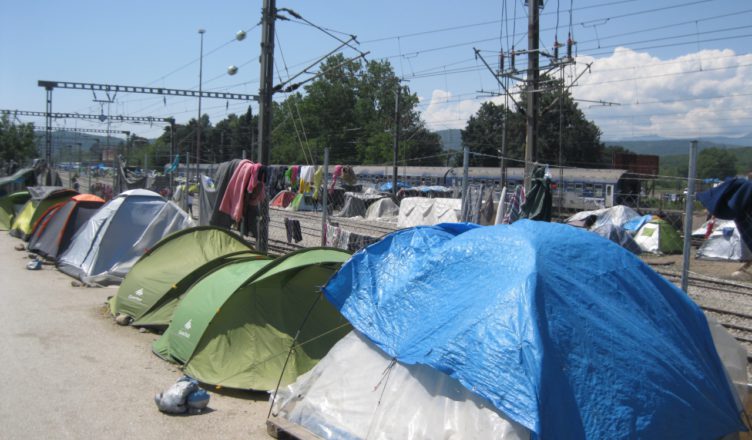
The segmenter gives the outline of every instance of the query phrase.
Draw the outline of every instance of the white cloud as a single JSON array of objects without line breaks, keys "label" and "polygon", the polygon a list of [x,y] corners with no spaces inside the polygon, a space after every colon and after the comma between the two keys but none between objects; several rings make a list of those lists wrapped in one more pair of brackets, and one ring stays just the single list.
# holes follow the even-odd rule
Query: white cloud
[{"label": "white cloud", "polygon": [[621,138],[637,136],[656,135],[667,137],[688,137],[716,135],[741,135],[752,131],[752,106],[748,105],[749,97],[736,95],[752,91],[752,54],[737,55],[731,50],[705,50],[670,59],[660,59],[643,52],[638,52],[625,48],[617,48],[610,56],[596,59],[585,57],[578,58],[578,67],[593,61],[591,72],[583,76],[576,87],[572,89],[575,97],[580,99],[597,100],[619,103],[620,106],[600,107],[585,103],[580,104],[586,114],[600,126],[606,138]]},{"label": "white cloud", "polygon": [[422,114],[423,118],[426,123],[428,128],[432,130],[439,130],[449,128],[464,128],[469,117],[479,109],[481,101],[469,99],[465,100],[459,100],[455,98],[451,92],[438,89],[435,89],[432,94],[427,107]]},{"label": "white cloud", "polygon": [[[582,56],[577,58],[577,64],[567,72],[568,82],[580,73],[587,63],[593,63],[589,73],[585,73],[571,90],[576,99],[611,102],[621,104],[607,107],[584,102],[578,103],[585,114],[601,128],[606,139],[613,139],[652,135],[668,137],[694,137],[716,135],[736,136],[752,132],[752,96],[732,96],[752,93],[752,54],[738,55],[731,50],[705,50],[669,59],[661,59],[645,52],[639,52],[626,48],[617,48],[610,56],[598,58]],[[474,95],[462,100],[448,91],[435,89],[422,115],[430,129],[464,128],[469,117],[477,111],[483,101],[502,102],[503,98],[479,99]]]}]

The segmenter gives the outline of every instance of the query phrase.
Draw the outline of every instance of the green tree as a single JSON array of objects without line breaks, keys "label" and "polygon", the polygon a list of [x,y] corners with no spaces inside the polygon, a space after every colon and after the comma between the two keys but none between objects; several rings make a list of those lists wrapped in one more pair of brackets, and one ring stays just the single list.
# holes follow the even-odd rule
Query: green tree
[{"label": "green tree", "polygon": [[[560,80],[544,76],[540,83],[549,85],[539,95],[538,151],[534,159],[540,162],[554,164],[559,164],[559,140],[561,132],[563,162],[566,166],[599,167],[603,165],[605,147],[600,139],[601,131],[592,121],[588,121],[567,89],[562,92],[562,84]],[[475,115],[471,116],[462,134],[463,144],[469,147],[472,152],[493,156],[498,156],[501,149],[504,117],[506,114],[506,152],[505,156],[520,162],[512,162],[511,166],[522,166],[526,140],[526,92],[519,99],[520,107],[514,110],[489,102],[484,103]],[[497,166],[499,161],[496,157],[476,156],[470,164],[484,166]]]},{"label": "green tree", "polygon": [[0,161],[3,163],[9,163],[13,161],[18,164],[20,164],[36,156],[37,154],[34,137],[34,125],[31,123],[21,124],[15,124],[11,122],[7,113],[0,116]]},{"label": "green tree", "polygon": [[401,85],[388,61],[348,61],[341,55],[335,55],[324,61],[320,69],[324,73],[305,88],[305,93],[294,93],[274,107],[272,161],[277,163],[322,162],[324,147],[330,147],[330,163],[365,164],[391,163],[393,155],[393,139],[397,90],[400,90],[401,157],[415,165],[438,164],[442,162],[440,140],[425,128],[416,109],[418,99],[407,86]]},{"label": "green tree", "polygon": [[697,176],[700,178],[717,178],[721,179],[736,175],[736,156],[724,149],[714,147],[702,150],[698,155],[697,162]]}]

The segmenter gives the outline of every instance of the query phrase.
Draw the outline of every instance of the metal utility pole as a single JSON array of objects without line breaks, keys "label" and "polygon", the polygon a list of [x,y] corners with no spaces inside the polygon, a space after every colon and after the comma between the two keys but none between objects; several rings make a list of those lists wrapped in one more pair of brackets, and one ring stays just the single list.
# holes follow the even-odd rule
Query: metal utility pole
[{"label": "metal utility pole", "polygon": [[[198,104],[197,127],[196,154],[196,176],[197,180],[200,179],[200,170],[201,144],[201,107],[202,101],[201,97],[202,93],[202,82],[203,60],[203,44],[205,29],[198,29],[198,33],[200,34],[200,47],[199,70],[199,85]],[[187,179],[186,188],[187,189],[189,180]]]},{"label": "metal utility pole", "polygon": [[466,210],[468,207],[469,199],[468,195],[469,173],[469,149],[466,145],[463,149],[463,171],[461,200],[461,204],[462,208],[461,211],[463,216],[462,221],[467,221],[466,214]]},{"label": "metal utility pole", "polygon": [[[259,120],[258,124],[259,134],[258,138],[259,146],[258,162],[265,165],[269,164],[271,141],[271,128],[273,84],[273,66],[275,25],[276,13],[276,0],[263,0],[262,25],[261,54],[259,105]],[[261,203],[258,227],[257,250],[263,253],[268,253],[268,241],[269,209],[268,200],[265,196]]]},{"label": "metal utility pole", "polygon": [[681,281],[681,287],[683,291],[688,292],[688,277],[690,260],[692,225],[696,175],[696,165],[698,142],[692,140],[690,144],[689,163],[689,169],[688,184],[685,208],[684,231],[683,254],[683,261]]},{"label": "metal utility pole", "polygon": [[397,194],[398,166],[399,143],[400,137],[400,124],[401,116],[400,112],[401,90],[401,86],[398,81],[398,86],[396,91],[394,133],[393,163],[392,192],[395,198]]},{"label": "metal utility pole", "polygon": [[52,143],[51,139],[52,133],[52,92],[54,87],[49,85],[45,85],[46,97],[46,126],[45,149],[45,159],[49,167],[51,165],[52,153]]},{"label": "metal utility pole", "polygon": [[526,191],[530,191],[532,165],[537,155],[538,94],[539,78],[539,4],[542,0],[528,0],[528,48],[527,89],[526,128],[525,171],[524,183]]},{"label": "metal utility pole", "polygon": [[174,194],[174,175],[178,169],[177,163],[173,171],[171,167],[175,160],[174,154],[176,145],[175,144],[175,122],[173,118],[170,124],[170,146],[169,165],[171,171],[169,177],[169,188],[170,190],[169,197],[172,198]]},{"label": "metal utility pole", "polygon": [[323,179],[322,198],[322,225],[321,246],[326,246],[327,236],[328,212],[328,178],[329,153],[329,149],[327,146],[324,150]]}]

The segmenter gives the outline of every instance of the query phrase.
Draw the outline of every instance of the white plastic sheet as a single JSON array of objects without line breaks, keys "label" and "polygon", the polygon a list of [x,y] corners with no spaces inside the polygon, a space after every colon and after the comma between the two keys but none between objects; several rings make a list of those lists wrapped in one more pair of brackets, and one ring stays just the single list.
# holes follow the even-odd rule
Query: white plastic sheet
[{"label": "white plastic sheet", "polygon": [[383,198],[376,201],[368,207],[365,218],[373,220],[383,219],[387,218],[390,219],[399,215],[399,207],[389,198]]},{"label": "white plastic sheet", "polygon": [[411,197],[401,200],[398,221],[398,227],[402,228],[414,226],[429,225],[433,225],[441,223],[455,223],[460,221],[461,215],[461,199],[433,198]]},{"label": "white plastic sheet", "polygon": [[337,343],[328,354],[315,368],[302,376],[294,383],[279,391],[274,407],[274,413],[304,427],[324,439],[485,439],[518,440],[531,438],[528,430],[504,417],[487,401],[470,392],[456,380],[428,366],[400,364],[391,360],[379,349],[359,333],[354,331]]},{"label": "white plastic sheet", "polygon": [[591,215],[595,215],[597,218],[594,228],[609,223],[621,227],[625,223],[632,219],[640,216],[636,211],[629,207],[622,205],[618,205],[613,207],[589,211],[583,211],[577,213],[565,220],[565,223],[570,223],[582,221]]}]

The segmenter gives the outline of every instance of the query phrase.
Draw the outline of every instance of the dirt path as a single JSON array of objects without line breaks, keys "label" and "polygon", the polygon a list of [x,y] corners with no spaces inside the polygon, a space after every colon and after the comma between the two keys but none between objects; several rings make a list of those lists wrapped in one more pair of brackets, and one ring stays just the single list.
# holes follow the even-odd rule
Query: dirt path
[{"label": "dirt path", "polygon": [[140,439],[205,438],[249,439],[266,438],[264,422],[268,408],[266,393],[238,393],[233,396],[211,393],[210,412],[194,416],[169,416],[159,413],[153,401],[153,396],[173,383],[180,374],[179,370],[150,353],[150,345],[157,335],[139,333],[136,329],[117,326],[107,315],[103,306],[107,297],[116,293],[115,289],[72,288],[69,278],[48,265],[40,271],[26,271],[26,253],[12,250],[19,241],[0,231],[0,368],[3,383],[0,404],[0,439],[73,439],[136,438]]}]

